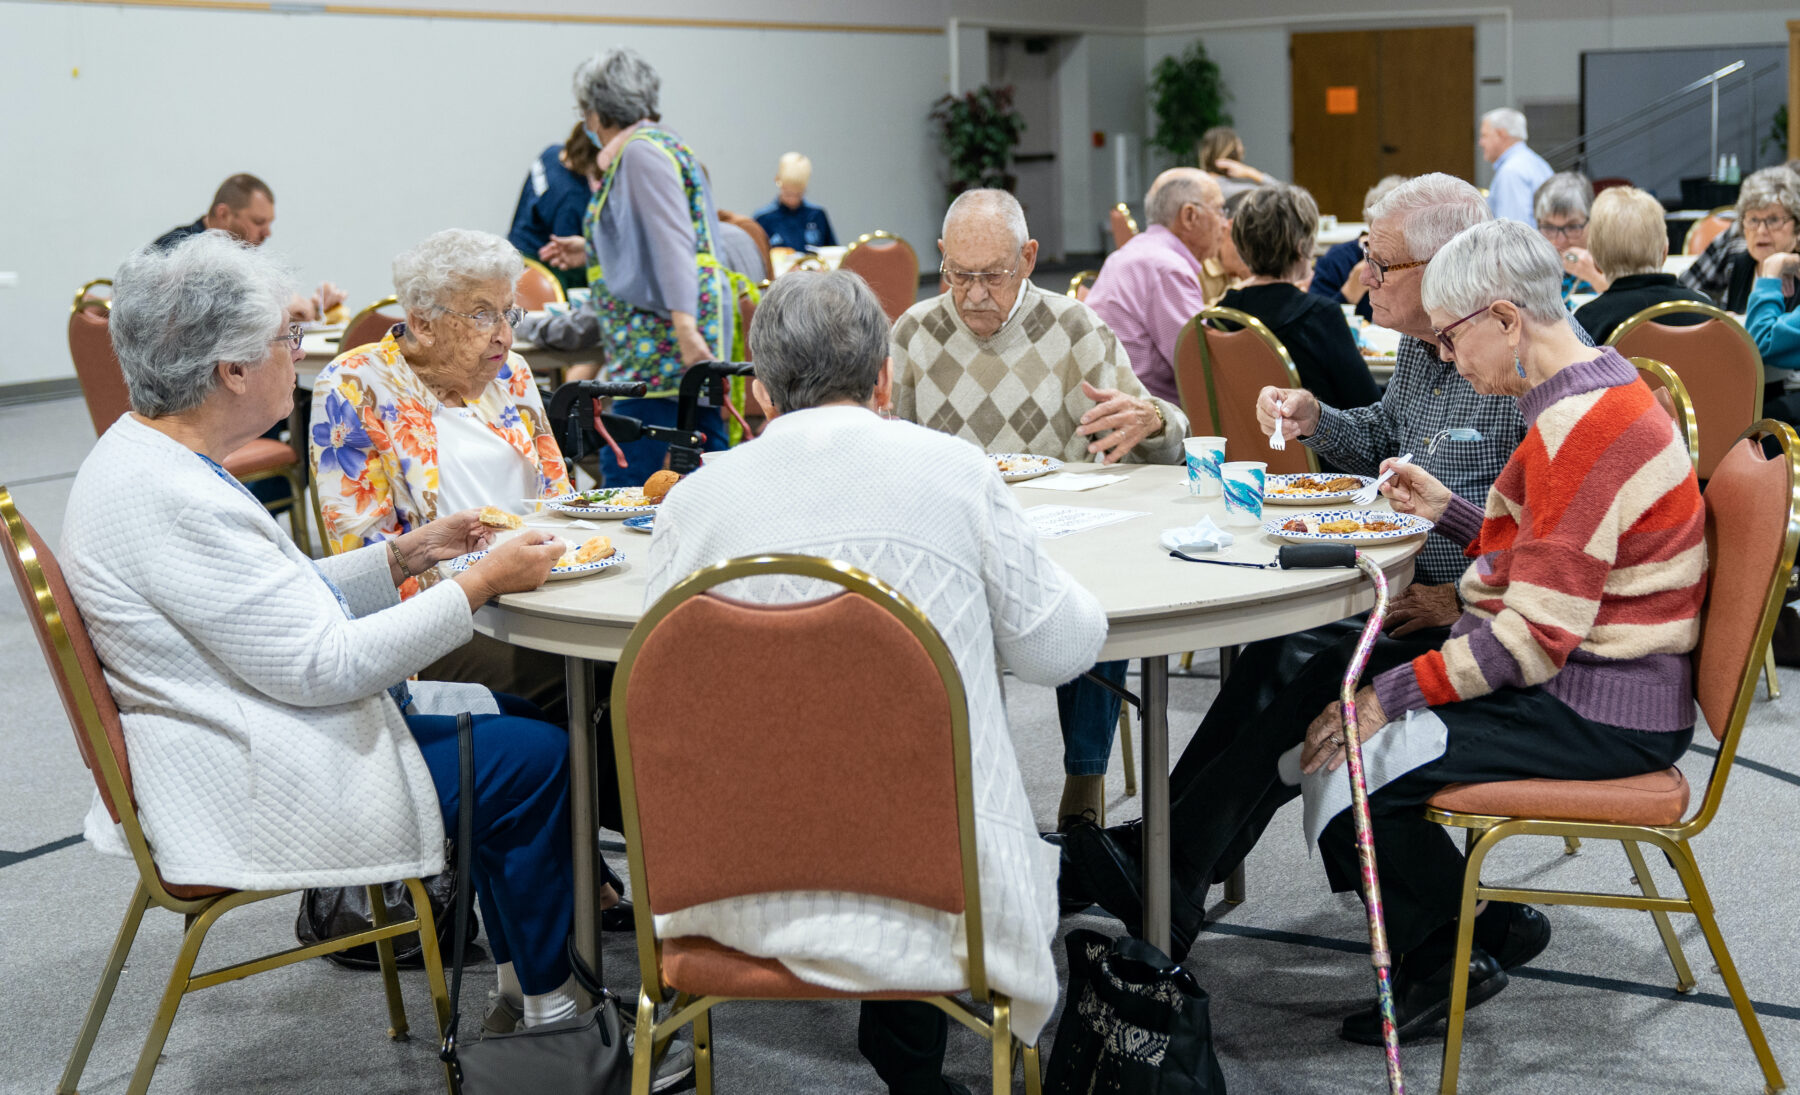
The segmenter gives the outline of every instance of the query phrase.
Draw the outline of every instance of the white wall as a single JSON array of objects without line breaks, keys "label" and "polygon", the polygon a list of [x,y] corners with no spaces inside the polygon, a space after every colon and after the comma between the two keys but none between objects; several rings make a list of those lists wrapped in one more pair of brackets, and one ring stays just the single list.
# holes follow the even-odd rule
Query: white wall
[{"label": "white wall", "polygon": [[[70,376],[65,329],[69,300],[82,281],[111,272],[127,251],[201,214],[217,183],[232,171],[255,171],[276,190],[277,218],[269,245],[287,255],[307,280],[334,279],[358,306],[390,291],[389,263],[396,252],[443,226],[479,227],[505,233],[529,161],[572,124],[570,75],[581,58],[612,43],[628,44],[644,53],[663,75],[662,114],[707,161],[721,205],[746,212],[772,198],[775,160],[790,147],[807,151],[816,161],[812,195],[829,210],[841,235],[884,227],[910,239],[928,261],[942,207],[934,141],[924,115],[947,86],[947,49],[942,35],[691,29],[175,10],[0,2],[0,210],[0,271],[17,271],[18,286],[0,290],[0,385]],[[810,89],[805,96],[783,88],[798,62]]]}]

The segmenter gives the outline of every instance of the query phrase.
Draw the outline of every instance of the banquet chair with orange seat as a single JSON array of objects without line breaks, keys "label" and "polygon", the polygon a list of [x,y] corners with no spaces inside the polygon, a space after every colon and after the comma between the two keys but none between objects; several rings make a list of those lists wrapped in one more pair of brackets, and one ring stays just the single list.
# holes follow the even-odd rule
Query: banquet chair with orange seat
[{"label": "banquet chair with orange seat", "polygon": [[721,221],[733,224],[745,232],[757,246],[763,263],[763,271],[759,280],[769,279],[775,275],[767,232],[751,217],[730,211],[720,210],[717,215]]},{"label": "banquet chair with orange seat", "polygon": [[517,306],[528,311],[541,311],[549,303],[567,303],[567,296],[562,284],[551,270],[541,262],[528,256],[521,256],[525,269],[515,286],[515,299]]},{"label": "banquet chair with orange seat", "polygon": [[[1738,435],[1762,417],[1763,373],[1761,356],[1753,339],[1732,315],[1712,305],[1690,301],[1667,301],[1647,307],[1619,324],[1607,341],[1624,357],[1647,357],[1664,364],[1682,380],[1692,403],[1700,434],[1698,474],[1705,481]],[[1701,321],[1685,327],[1660,322],[1670,316],[1700,315]]]},{"label": "banquet chair with orange seat", "polygon": [[405,320],[399,308],[397,298],[390,295],[379,300],[361,310],[347,322],[339,342],[339,354],[346,353],[363,345],[379,342],[394,325]]},{"label": "banquet chair with orange seat", "polygon": [[[1302,388],[1297,369],[1281,340],[1259,319],[1236,309],[1211,308],[1199,313],[1185,325],[1177,341],[1173,365],[1181,404],[1195,433],[1209,429],[1213,435],[1225,437],[1228,460],[1252,459],[1267,462],[1269,474],[1318,472],[1317,456],[1305,446],[1292,442],[1283,450],[1272,450],[1256,419],[1255,405],[1261,387]],[[1226,332],[1217,323],[1233,323],[1239,329]]]},{"label": "banquet chair with orange seat", "polygon": [[1716,237],[1731,227],[1736,219],[1735,206],[1721,206],[1711,211],[1708,215],[1697,220],[1691,225],[1684,238],[1682,253],[1686,255],[1700,255]]},{"label": "banquet chair with orange seat", "polygon": [[1132,238],[1139,233],[1139,228],[1126,204],[1122,202],[1115,205],[1109,212],[1109,221],[1115,249],[1121,247]]},{"label": "banquet chair with orange seat", "polygon": [[289,895],[294,891],[239,891],[215,886],[167,883],[161,876],[138,815],[126,741],[118,709],[90,637],[54,555],[17,510],[6,487],[0,485],[0,522],[5,526],[4,549],[7,564],[64,707],[80,753],[113,820],[117,822],[138,872],[138,881],[58,1087],[58,1095],[74,1095],[146,911],[152,904],[184,918],[180,947],[127,1090],[127,1095],[143,1095],[149,1086],[178,1007],[186,994],[360,945],[375,943],[384,983],[392,1040],[405,1040],[409,1033],[393,952],[393,938],[419,933],[440,1037],[450,1013],[430,902],[419,878],[405,879],[417,915],[390,922],[381,884],[368,886],[373,927],[362,931],[253,958],[198,974],[193,971],[203,942],[217,921],[230,910]]},{"label": "banquet chair with orange seat", "polygon": [[[81,287],[75,298],[68,325],[70,351],[77,376],[97,437],[131,409],[127,384],[111,341],[109,324],[111,300],[93,293],[97,287],[112,285],[110,279],[96,279]],[[306,497],[309,479],[305,461],[288,442],[261,436],[230,453],[223,462],[226,471],[245,484],[278,477],[287,481],[290,492],[287,497],[263,503],[273,513],[288,512],[294,540],[305,549],[309,543]]]},{"label": "banquet chair with orange seat", "polygon": [[[1677,992],[1692,992],[1697,984],[1667,914],[1694,914],[1771,1093],[1783,1089],[1783,1079],[1722,934],[1691,844],[1717,816],[1754,696],[1759,668],[1784,600],[1800,539],[1800,437],[1786,424],[1763,419],[1733,443],[1718,464],[1704,491],[1708,577],[1699,641],[1692,658],[1696,701],[1718,747],[1699,808],[1689,817],[1690,787],[1679,767],[1622,779],[1590,781],[1537,779],[1450,785],[1429,800],[1426,817],[1470,833],[1440,1091],[1451,1095],[1457,1090],[1470,956],[1477,902],[1496,901],[1649,910],[1674,969]],[[1517,835],[1620,841],[1641,895],[1483,885],[1479,877],[1486,857],[1498,844]],[[1639,846],[1644,843],[1661,849],[1680,880],[1686,897],[1662,897]],[[1762,442],[1773,438],[1780,455],[1765,458]]]},{"label": "banquet chair with orange seat", "polygon": [[[968,713],[961,675],[939,632],[917,607],[890,586],[845,563],[798,555],[764,555],[730,560],[689,575],[656,601],[633,630],[621,656],[612,689],[613,732],[634,901],[641,985],[636,1024],[632,1095],[648,1095],[652,1059],[682,1027],[693,1024],[697,1090],[712,1091],[711,1008],[728,1000],[889,999],[928,1002],[991,1041],[994,1092],[1011,1092],[1015,1044],[1009,999],[988,985],[983,941],[987,930],[978,880]],[[892,898],[961,918],[967,938],[966,978],[928,991],[839,992],[802,981],[777,960],[753,956],[700,936],[663,938],[654,917],[708,902],[791,891],[836,891]],[[718,588],[739,578],[837,590],[799,603],[753,604],[722,595]],[[1035,1047],[1021,1045],[1028,1093],[1037,1095],[1041,1084]],[[739,681],[756,678],[763,701],[746,707]],[[954,997],[965,991],[993,1012],[991,1022]],[[668,990],[677,994],[666,1018],[656,1021],[656,1007]],[[696,678],[695,658],[705,658],[710,671]]]},{"label": "banquet chair with orange seat", "polygon": [[894,321],[918,300],[919,268],[916,252],[905,240],[881,229],[861,236],[848,247],[839,263],[839,269],[858,273],[874,291],[890,321]]},{"label": "banquet chair with orange seat", "polygon": [[1082,270],[1073,276],[1070,280],[1066,295],[1078,300],[1085,301],[1093,285],[1099,274],[1098,270]]}]

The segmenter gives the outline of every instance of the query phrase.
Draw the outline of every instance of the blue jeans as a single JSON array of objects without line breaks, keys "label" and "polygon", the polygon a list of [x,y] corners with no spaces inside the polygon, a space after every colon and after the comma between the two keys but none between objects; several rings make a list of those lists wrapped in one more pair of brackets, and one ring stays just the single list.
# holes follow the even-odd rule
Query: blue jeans
[{"label": "blue jeans", "polygon": [[[603,448],[599,458],[604,485],[608,487],[641,486],[657,471],[662,469],[669,446],[661,441],[641,439],[633,442],[620,442],[619,446],[625,455],[628,466],[620,467],[610,448]],[[639,419],[648,426],[675,427],[679,402],[674,398],[644,398],[615,401],[612,412]],[[705,434],[705,451],[723,450],[729,446],[721,410],[716,407],[700,407],[694,427]]]},{"label": "blue jeans", "polygon": [[[476,795],[474,820],[473,881],[495,963],[513,962],[523,992],[537,996],[562,986],[570,974],[565,949],[572,922],[573,891],[567,765],[567,733],[543,720],[537,708],[515,697],[495,694],[502,714],[474,716],[474,768]],[[458,740],[454,716],[407,716],[407,725],[423,754],[436,787],[446,832],[455,837],[459,798]]]},{"label": "blue jeans", "polygon": [[[1082,676],[1056,687],[1056,695],[1060,725],[1064,743],[1064,764],[1066,776],[1102,775],[1106,772],[1121,703],[1118,696]],[[1125,681],[1129,662],[1121,660],[1098,663],[1091,669],[1095,675],[1119,685]]]}]

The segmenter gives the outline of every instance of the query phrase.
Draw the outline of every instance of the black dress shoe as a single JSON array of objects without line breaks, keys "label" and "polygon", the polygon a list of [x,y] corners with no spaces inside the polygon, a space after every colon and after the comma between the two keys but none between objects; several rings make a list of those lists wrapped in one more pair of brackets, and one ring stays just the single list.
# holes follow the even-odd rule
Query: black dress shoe
[{"label": "black dress shoe", "polygon": [[[1502,969],[1510,970],[1527,963],[1545,950],[1552,936],[1551,925],[1543,913],[1531,906],[1523,904],[1494,902],[1476,923],[1477,946],[1489,952]],[[1498,908],[1511,912],[1502,941],[1483,937],[1481,920]]]},{"label": "black dress shoe", "polygon": [[631,902],[627,900],[622,900],[614,905],[601,911],[599,919],[602,930],[609,932],[635,932],[635,911]]},{"label": "black dress shoe", "polygon": [[[1395,972],[1393,988],[1396,1027],[1399,1041],[1403,1043],[1415,1040],[1427,1034],[1434,1025],[1448,1017],[1453,961],[1444,964],[1426,977],[1412,977],[1403,962]],[[1494,959],[1477,947],[1471,953],[1466,1008],[1472,1009],[1500,992],[1508,983],[1507,974]],[[1339,1035],[1347,1041],[1369,1045],[1383,1045],[1379,1004],[1345,1018]]]},{"label": "black dress shoe", "polygon": [[[1133,822],[1103,830],[1091,825],[1074,826],[1064,835],[1065,878],[1073,867],[1071,891],[1087,897],[1121,921],[1132,935],[1143,938],[1143,914],[1141,849],[1141,823]],[[1197,894],[1184,886],[1182,880],[1171,871],[1171,921],[1170,958],[1182,962],[1205,923],[1204,911],[1205,887],[1200,887]]]},{"label": "black dress shoe", "polygon": [[1058,834],[1059,839],[1053,842],[1060,850],[1060,863],[1057,890],[1060,915],[1067,916],[1082,912],[1094,905],[1091,897],[1083,890],[1077,877],[1077,871],[1070,858],[1069,852]]}]

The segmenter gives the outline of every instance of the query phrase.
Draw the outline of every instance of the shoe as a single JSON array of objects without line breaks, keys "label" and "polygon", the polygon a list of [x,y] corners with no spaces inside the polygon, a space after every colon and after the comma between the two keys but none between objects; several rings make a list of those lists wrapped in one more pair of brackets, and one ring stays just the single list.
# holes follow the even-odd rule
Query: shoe
[{"label": "shoe", "polygon": [[[1478,946],[1487,951],[1502,970],[1511,970],[1529,962],[1545,950],[1552,935],[1551,925],[1543,913],[1530,905],[1494,902],[1489,907],[1490,914],[1496,907],[1504,906],[1512,911],[1504,936],[1504,941],[1495,946],[1488,945],[1493,940],[1478,940]],[[1483,928],[1478,917],[1476,931],[1479,936]]]},{"label": "shoe", "polygon": [[1770,644],[1774,660],[1778,666],[1800,667],[1800,614],[1793,605],[1786,605],[1779,611]]},{"label": "shoe", "polygon": [[1060,915],[1067,916],[1082,912],[1093,905],[1092,899],[1080,885],[1075,867],[1060,834],[1053,834],[1059,838],[1053,842],[1061,851],[1057,890]]},{"label": "shoe", "polygon": [[493,1034],[510,1034],[519,1029],[523,1022],[522,1010],[502,994],[496,992],[490,994],[488,1011],[484,1017],[481,1028],[482,1035]]},{"label": "shoe", "polygon": [[[1136,822],[1102,830],[1092,825],[1078,825],[1065,834],[1065,862],[1075,869],[1070,884],[1071,893],[1087,896],[1122,922],[1133,935],[1143,939],[1142,869],[1139,853],[1141,826]],[[1205,922],[1204,910],[1205,886],[1195,896],[1171,873],[1171,907],[1170,958],[1183,962]],[[1059,896],[1063,887],[1059,879]]]},{"label": "shoe", "polygon": [[600,912],[599,920],[602,930],[609,932],[634,932],[636,927],[634,907],[630,901],[622,900]]},{"label": "shoe", "polygon": [[[694,1050],[689,1042],[678,1039],[670,1043],[660,1064],[653,1073],[650,1088],[652,1093],[667,1092],[682,1086],[684,1082],[692,1078],[694,1071]],[[633,1052],[635,1044],[635,1032],[628,1032],[626,1049],[628,1059]]]},{"label": "shoe", "polygon": [[[1446,962],[1426,978],[1411,977],[1403,961],[1393,978],[1393,996],[1398,1040],[1403,1043],[1415,1040],[1427,1034],[1435,1024],[1447,1018],[1450,1009],[1449,998],[1452,981],[1452,962]],[[1483,950],[1476,948],[1471,952],[1466,1008],[1471,1009],[1491,998],[1507,986],[1508,976],[1498,963]],[[1383,1045],[1379,1004],[1345,1018],[1339,1035],[1347,1041],[1368,1045]]]}]

